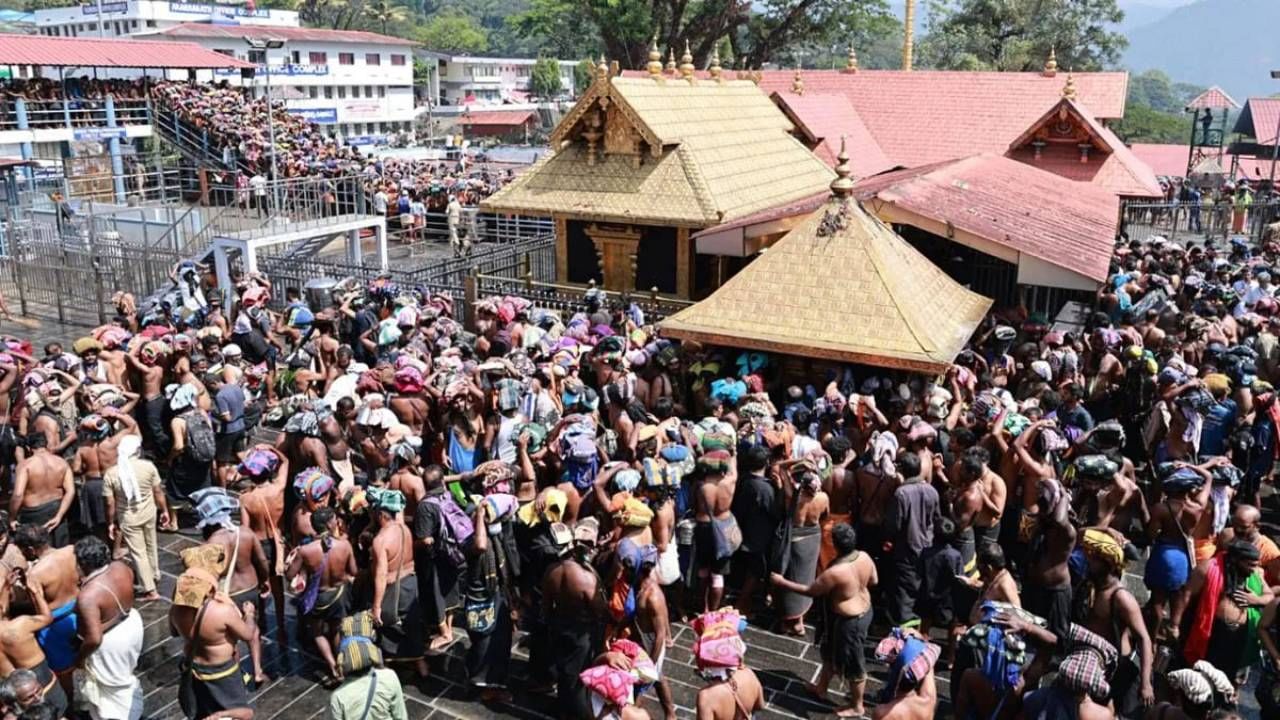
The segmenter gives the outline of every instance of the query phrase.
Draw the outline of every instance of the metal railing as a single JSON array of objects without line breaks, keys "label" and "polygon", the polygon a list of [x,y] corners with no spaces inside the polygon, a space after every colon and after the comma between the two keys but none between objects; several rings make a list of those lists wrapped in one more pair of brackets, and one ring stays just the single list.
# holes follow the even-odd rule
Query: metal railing
[{"label": "metal railing", "polygon": [[[68,127],[106,127],[108,123],[107,96],[84,98],[25,99],[27,129],[50,129]],[[117,126],[134,125],[144,125],[150,123],[149,102],[144,98],[113,98]],[[0,106],[0,131],[21,130],[16,103],[12,100],[5,100]]]},{"label": "metal railing", "polygon": [[1222,238],[1232,235],[1245,235],[1255,240],[1260,240],[1268,225],[1280,219],[1280,202],[1254,202],[1240,214],[1229,199],[1216,202],[1124,202],[1122,209],[1122,234],[1133,240],[1141,240],[1158,234],[1172,240]]},{"label": "metal railing", "polygon": [[598,289],[593,281],[586,286],[577,286],[535,281],[530,274],[520,279],[514,279],[477,274],[467,277],[465,284],[467,307],[472,307],[477,300],[490,296],[513,295],[529,300],[535,307],[555,311],[567,316],[587,309],[586,294],[591,291],[603,294],[607,305],[625,307],[633,303],[641,309],[646,317],[646,322],[658,322],[694,304],[694,301],[659,294],[655,289],[645,292],[622,293]]}]

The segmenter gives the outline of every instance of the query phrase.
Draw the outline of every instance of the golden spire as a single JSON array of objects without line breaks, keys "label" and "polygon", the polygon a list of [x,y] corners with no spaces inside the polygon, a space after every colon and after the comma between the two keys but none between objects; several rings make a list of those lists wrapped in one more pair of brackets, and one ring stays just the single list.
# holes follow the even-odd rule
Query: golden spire
[{"label": "golden spire", "polygon": [[846,147],[846,138],[842,134],[840,151],[837,157],[838,163],[835,168],[837,178],[831,182],[830,187],[832,194],[838,198],[845,198],[852,194],[854,183],[851,178],[852,170],[849,164],[849,158]]},{"label": "golden spire", "polygon": [[797,67],[794,74],[792,87],[791,89],[794,94],[799,95],[804,95],[804,84],[799,66]]},{"label": "golden spire", "polygon": [[679,69],[681,76],[686,79],[691,79],[696,69],[693,63],[693,59],[688,40],[686,40],[684,52],[681,58]]},{"label": "golden spire", "polygon": [[1058,68],[1058,64],[1056,58],[1056,48],[1051,46],[1050,52],[1043,67],[1043,74],[1048,77],[1052,77],[1055,76]]},{"label": "golden spire", "polygon": [[596,69],[597,78],[601,80],[607,80],[609,76],[609,66],[606,57],[602,54],[598,65]]},{"label": "golden spire", "polygon": [[648,62],[646,67],[650,77],[656,78],[661,75],[663,68],[660,52],[657,43],[657,36],[655,33],[648,55]]},{"label": "golden spire", "polygon": [[1075,82],[1070,69],[1064,86],[1062,92],[1062,97],[1065,99],[1075,100],[1077,96],[1077,92]]},{"label": "golden spire", "polygon": [[718,48],[713,48],[713,53],[710,61],[709,72],[712,79],[718,82],[722,82],[722,69],[718,52]]},{"label": "golden spire", "polygon": [[854,73],[858,72],[858,59],[856,50],[851,44],[848,50],[846,65],[843,72],[850,73]]},{"label": "golden spire", "polygon": [[669,74],[676,74],[677,68],[673,48],[669,48],[669,53],[667,62],[664,68],[664,71]]}]

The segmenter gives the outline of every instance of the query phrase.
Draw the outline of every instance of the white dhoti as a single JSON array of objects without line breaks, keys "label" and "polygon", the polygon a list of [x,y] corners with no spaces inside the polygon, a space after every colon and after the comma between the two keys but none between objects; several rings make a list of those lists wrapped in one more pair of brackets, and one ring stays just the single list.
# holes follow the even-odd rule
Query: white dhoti
[{"label": "white dhoti", "polygon": [[678,548],[677,543],[669,541],[665,550],[659,555],[657,567],[659,583],[663,586],[671,585],[681,579]]},{"label": "white dhoti", "polygon": [[95,720],[139,720],[143,714],[144,698],[140,682],[135,672],[143,648],[144,626],[141,616],[136,610],[131,610],[121,622],[106,633],[98,649],[86,659],[84,670],[78,674],[82,680],[77,685],[77,698]]}]

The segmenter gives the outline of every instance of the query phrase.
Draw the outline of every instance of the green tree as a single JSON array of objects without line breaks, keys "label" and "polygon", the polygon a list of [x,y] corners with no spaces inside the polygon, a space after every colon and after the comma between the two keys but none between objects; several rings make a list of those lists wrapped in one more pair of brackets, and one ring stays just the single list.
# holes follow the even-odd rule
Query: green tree
[{"label": "green tree", "polygon": [[371,0],[364,10],[365,16],[379,27],[382,34],[387,34],[389,25],[399,25],[406,22],[410,16],[409,10],[388,0]]},{"label": "green tree", "polygon": [[447,10],[436,14],[425,23],[417,28],[413,37],[428,50],[449,53],[480,53],[488,50],[488,34],[475,20],[459,11]]},{"label": "green tree", "polygon": [[1056,48],[1058,64],[1063,69],[1098,70],[1115,65],[1127,43],[1124,35],[1112,29],[1125,17],[1116,0],[1076,0],[1047,2],[1043,0],[932,0],[926,34],[919,53],[924,64],[941,69],[1027,71],[1040,70],[1051,48]]},{"label": "green tree", "polygon": [[790,54],[791,49],[805,45],[817,47],[845,44],[863,28],[889,15],[885,0],[864,0],[855,3],[844,0],[653,0],[643,3],[618,0],[530,0],[529,10],[515,21],[526,35],[557,39],[576,48],[590,43],[591,38],[598,38],[599,47],[609,59],[619,61],[624,67],[637,68],[646,64],[650,43],[655,34],[665,57],[671,47],[679,58],[687,41],[696,66],[703,67],[721,39],[727,39],[735,67],[756,68]]},{"label": "green tree", "polygon": [[596,65],[589,59],[582,59],[574,68],[574,74],[575,94],[582,94],[590,85],[595,77]]},{"label": "green tree", "polygon": [[563,89],[558,62],[553,58],[541,57],[535,63],[531,71],[530,84],[530,90],[533,96],[548,99],[553,98],[561,93]]},{"label": "green tree", "polygon": [[1111,123],[1110,127],[1127,143],[1171,143],[1185,145],[1188,141],[1190,130],[1190,116],[1186,114],[1177,114],[1159,111],[1150,107],[1130,104],[1126,109],[1125,117],[1121,120]]}]

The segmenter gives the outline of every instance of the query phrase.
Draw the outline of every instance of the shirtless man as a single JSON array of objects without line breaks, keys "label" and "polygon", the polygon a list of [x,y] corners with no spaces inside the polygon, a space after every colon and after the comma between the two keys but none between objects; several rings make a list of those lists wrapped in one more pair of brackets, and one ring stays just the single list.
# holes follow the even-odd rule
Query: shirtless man
[{"label": "shirtless man", "polygon": [[[236,512],[236,505],[223,488],[211,487],[192,495],[199,518],[197,523],[206,543],[222,545],[225,549],[226,557],[233,560],[233,565],[228,568],[229,581],[224,581],[223,587],[228,589],[228,599],[234,607],[252,604],[255,608],[254,618],[264,598],[269,592],[270,570],[265,552],[253,530],[235,525],[231,515]],[[260,636],[256,631],[248,645],[254,666],[255,682],[262,684],[269,679],[262,669]]]},{"label": "shirtless man", "polygon": [[654,661],[659,674],[656,690],[666,720],[676,719],[675,706],[670,687],[663,670],[666,648],[671,637],[670,624],[666,600],[655,568],[644,577],[636,591],[636,611],[633,621],[640,641],[645,650]]},{"label": "shirtless man", "polygon": [[420,372],[410,367],[405,367],[395,373],[396,392],[387,403],[388,408],[393,412],[400,423],[409,426],[412,435],[423,437],[430,412],[430,405],[422,394],[423,379]]},{"label": "shirtless man", "polygon": [[852,511],[855,495],[858,491],[857,474],[852,467],[857,458],[849,440],[843,436],[831,436],[822,447],[830,458],[832,466],[830,474],[823,487],[829,499],[830,511],[821,523],[821,547],[819,563],[819,569],[827,567],[835,558],[835,551],[830,539],[831,529],[840,522],[852,522]]},{"label": "shirtless man", "polygon": [[239,720],[252,720],[253,712],[244,676],[238,667],[240,660],[237,644],[241,641],[251,643],[258,636],[253,602],[245,602],[239,609],[223,594],[217,592],[219,582],[210,572],[200,568],[189,568],[179,578],[169,616],[171,631],[186,640],[190,665],[184,672],[190,672],[194,705],[188,706],[187,698],[180,695],[182,709],[188,718],[218,717]]},{"label": "shirtless man", "polygon": [[48,449],[46,435],[37,432],[27,436],[26,441],[28,456],[18,464],[13,492],[9,504],[9,511],[16,524],[38,524],[49,531],[54,548],[69,544],[70,534],[65,519],[75,497],[74,477],[70,466],[65,460]]},{"label": "shirtless man", "polygon": [[[1254,638],[1249,637],[1258,630],[1250,627],[1248,614],[1251,609],[1260,612],[1276,598],[1271,590],[1263,583],[1258,565],[1260,554],[1255,546],[1245,540],[1235,540],[1226,550],[1195,569],[1187,585],[1185,594],[1187,601],[1175,603],[1172,620],[1177,626],[1182,626],[1183,615],[1188,605],[1196,608],[1183,647],[1183,660],[1190,664],[1203,658],[1226,675],[1238,686],[1242,685],[1242,677],[1257,660],[1257,656],[1247,657],[1244,649]],[[1217,589],[1217,604],[1210,609],[1209,628],[1205,628],[1201,596],[1209,586],[1210,574],[1218,574],[1224,579]],[[1198,648],[1198,656],[1193,655],[1193,647]]]},{"label": "shirtless man", "polygon": [[[550,678],[556,685],[559,705],[567,711],[574,709],[578,711],[567,715],[580,716],[584,710],[590,715],[589,708],[579,707],[584,699],[579,676],[592,659],[592,652],[599,644],[607,611],[599,577],[587,557],[588,547],[566,541],[564,549],[566,555],[549,567],[541,579],[542,603],[542,619],[547,628],[547,643],[553,657]],[[552,526],[552,533],[569,534],[569,528]]]},{"label": "shirtless man", "polygon": [[936,716],[938,698],[935,675],[931,664],[924,677],[914,685],[909,684],[900,676],[889,681],[898,683],[889,699],[878,703],[871,713],[872,720],[933,720]]},{"label": "shirtless man", "polygon": [[[421,472],[419,448],[404,442],[392,449],[396,456],[393,461],[393,471],[388,479],[388,487],[405,495],[406,503],[406,516],[404,520],[407,526],[413,527],[416,510],[420,501],[427,495]],[[405,453],[406,457],[395,453]]]},{"label": "shirtless man", "polygon": [[341,674],[335,658],[341,620],[348,615],[353,603],[350,584],[358,570],[350,542],[338,536],[338,518],[331,508],[320,508],[310,516],[316,540],[297,548],[285,574],[292,585],[296,577],[305,580],[305,589],[294,598],[302,617],[307,636],[313,638],[322,659],[327,663],[330,680],[341,680]]},{"label": "shirtless man", "polygon": [[396,491],[370,488],[370,510],[377,528],[371,548],[373,585],[372,612],[375,624],[381,628],[383,651],[388,658],[413,663],[419,677],[427,677],[429,669],[424,656],[424,627],[420,609],[413,557],[413,539],[411,531],[403,524],[404,496]]},{"label": "shirtless man", "polygon": [[86,668],[85,683],[94,689],[90,694],[96,717],[127,718],[142,712],[144,700],[141,684],[134,671],[143,649],[144,624],[140,613],[133,612],[134,572],[125,561],[111,561],[111,549],[99,538],[89,536],[78,541],[75,547],[75,557],[82,585],[76,607],[81,641],[76,666]]},{"label": "shirtless man", "polygon": [[[1082,545],[1087,564],[1086,580],[1093,599],[1084,618],[1076,618],[1086,627],[1113,644],[1120,652],[1119,666],[1111,676],[1112,699],[1125,717],[1133,717],[1140,706],[1151,707],[1155,697],[1152,683],[1153,647],[1138,601],[1126,587],[1122,579],[1126,563],[1124,551],[1125,537],[1117,531],[1100,528],[1084,529]],[[1139,681],[1139,692],[1133,703],[1125,702],[1135,680]],[[1136,650],[1140,658],[1140,665],[1133,663],[1132,656]]]},{"label": "shirtless man", "polygon": [[76,571],[74,547],[54,548],[50,546],[50,536],[46,527],[31,525],[20,525],[14,533],[14,542],[31,564],[26,572],[28,586],[41,588],[44,603],[49,609],[52,618],[49,624],[37,634],[37,639],[48,660],[49,669],[58,674],[64,690],[70,695],[72,687],[70,670],[74,668],[77,658],[75,647],[77,630],[76,601],[79,588],[79,577]]},{"label": "shirtless man", "polygon": [[[117,448],[123,435],[138,434],[138,426],[132,417],[108,405],[95,414],[87,417],[81,422],[81,437],[84,442],[72,457],[71,466],[73,474],[81,479],[81,484],[77,491],[80,499],[82,522],[95,534],[105,540],[107,536],[107,527],[114,520],[107,515],[103,495],[103,476],[108,468],[114,467],[118,459]],[[119,422],[113,431],[112,421]]]},{"label": "shirtless man", "polygon": [[707,471],[695,497],[695,560],[698,578],[703,585],[704,613],[718,609],[723,598],[725,579],[729,572],[730,557],[717,557],[714,523],[737,523],[730,511],[737,483],[737,474],[733,456],[728,451],[714,450],[704,454],[701,462]]},{"label": "shirtless man", "polygon": [[898,446],[896,438],[886,430],[883,437],[878,436],[872,449],[873,461],[856,471],[856,490],[853,501],[852,512],[855,518],[854,525],[859,543],[859,549],[867,553],[878,565],[884,558],[885,531],[883,526],[886,512],[899,482],[894,465]]},{"label": "shirtless man", "polygon": [[67,403],[72,402],[76,391],[81,385],[81,380],[67,373],[47,366],[44,371],[68,383],[62,389],[44,397],[44,407],[31,418],[28,430],[28,438],[32,434],[44,434],[49,450],[59,456],[76,441],[75,432],[66,432],[60,419],[61,411]]},{"label": "shirtless man", "polygon": [[[990,468],[990,454],[985,447],[979,445],[966,449],[961,455],[956,464],[962,481],[966,474],[970,476],[976,474],[981,478],[973,489],[980,501],[972,521],[974,530],[976,545],[979,549],[985,545],[998,543],[1001,523],[1007,499],[1007,488],[1004,479]],[[979,471],[978,463],[982,464]]]},{"label": "shirtless man", "polygon": [[723,672],[723,678],[714,678],[710,684],[699,689],[696,700],[696,720],[740,720],[753,718],[755,712],[764,709],[764,691],[754,672],[745,665],[736,669]]},{"label": "shirtless man", "polygon": [[171,440],[165,420],[167,402],[163,392],[165,373],[161,355],[155,351],[152,343],[132,342],[125,360],[136,376],[132,388],[140,392],[142,399],[140,408],[146,446],[153,454],[160,455],[168,453]]},{"label": "shirtless man", "polygon": [[[284,519],[285,492],[290,467],[288,459],[274,447],[266,444],[259,444],[250,450],[274,453],[280,463],[274,474],[264,473],[260,476],[244,474],[242,465],[241,476],[253,484],[247,489],[242,490],[240,498],[241,526],[250,530],[256,536],[266,558],[270,589],[273,597],[277,620],[277,638],[282,644],[286,644],[285,609],[284,585],[282,576],[285,564]],[[265,613],[259,618],[261,630],[265,630]]]},{"label": "shirtless man", "polygon": [[[68,699],[58,679],[48,666],[47,658],[38,641],[38,634],[52,622],[52,616],[42,587],[21,570],[13,570],[7,574],[6,581],[0,584],[0,675],[7,677],[15,670],[24,669],[32,671],[36,676],[45,702],[54,706],[59,716],[67,709]],[[15,589],[22,589],[31,600],[32,612],[20,613],[15,610],[13,597]]]},{"label": "shirtless man", "polygon": [[1147,528],[1149,518],[1144,497],[1135,482],[1123,472],[1122,468],[1105,456],[1096,454],[1093,459],[1105,459],[1108,472],[1099,474],[1082,473],[1078,468],[1076,474],[1082,490],[1076,499],[1076,513],[1082,522],[1096,527],[1113,528],[1124,534],[1129,534],[1136,519],[1141,528]]},{"label": "shirtless man", "polygon": [[1036,528],[1029,542],[1029,566],[1023,594],[1024,604],[1027,610],[1047,620],[1049,631],[1059,638],[1067,637],[1070,621],[1072,591],[1068,560],[1076,542],[1076,530],[1071,520],[1070,494],[1054,478],[1040,481],[1038,497],[1032,507],[1037,509],[1034,518]]},{"label": "shirtless man", "polygon": [[793,582],[776,573],[771,574],[771,582],[779,588],[811,597],[824,599],[832,625],[825,632],[821,645],[822,668],[816,682],[808,687],[808,692],[825,701],[831,679],[838,673],[848,682],[849,705],[836,710],[838,717],[857,717],[865,715],[864,694],[867,677],[865,657],[863,646],[874,614],[871,605],[870,589],[879,583],[875,565],[867,554],[857,549],[857,538],[854,529],[845,522],[832,528],[833,541],[838,555],[837,559],[808,586]]},{"label": "shirtless man", "polygon": [[1150,523],[1147,528],[1147,537],[1151,544],[1150,555],[1143,574],[1144,583],[1151,592],[1147,621],[1155,640],[1162,641],[1167,636],[1178,639],[1180,628],[1177,624],[1165,624],[1172,609],[1170,599],[1175,606],[1185,594],[1183,590],[1195,565],[1194,550],[1191,541],[1191,529],[1197,526],[1208,505],[1212,481],[1206,468],[1180,463],[1177,469],[1161,481],[1166,498],[1152,509]]},{"label": "shirtless man", "polygon": [[304,543],[314,532],[310,519],[315,510],[332,505],[332,494],[335,481],[320,468],[308,467],[297,474],[293,482],[296,494],[301,500],[294,508],[289,523],[292,546],[297,547]]}]

